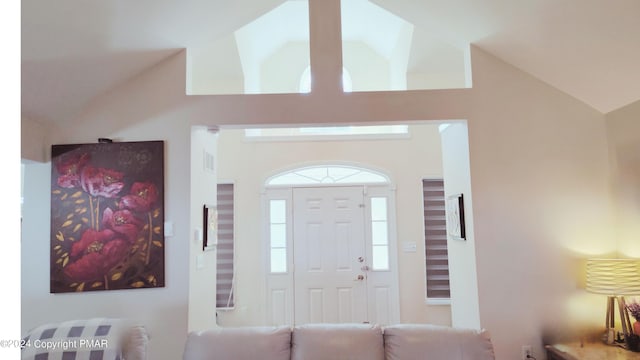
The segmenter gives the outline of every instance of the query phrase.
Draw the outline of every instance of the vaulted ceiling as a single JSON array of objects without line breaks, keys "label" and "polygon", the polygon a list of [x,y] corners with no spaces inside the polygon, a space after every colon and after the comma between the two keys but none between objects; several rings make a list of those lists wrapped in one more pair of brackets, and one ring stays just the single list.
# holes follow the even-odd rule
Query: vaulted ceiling
[{"label": "vaulted ceiling", "polygon": [[[284,3],[280,0],[135,0],[107,0],[103,1],[63,0],[52,1],[22,0],[22,115],[41,123],[54,122],[60,124],[72,119],[95,98],[185,48],[202,48],[230,35]],[[417,53],[433,51],[428,41],[420,41],[416,34],[429,35],[460,49],[473,44],[584,102],[602,113],[607,113],[640,99],[640,2],[636,0],[524,0],[520,1],[488,0],[369,0],[373,4],[414,25],[414,37],[411,51]],[[376,38],[386,42],[384,34],[372,36],[370,31],[359,35],[374,48],[385,49],[385,43],[375,44]]]}]

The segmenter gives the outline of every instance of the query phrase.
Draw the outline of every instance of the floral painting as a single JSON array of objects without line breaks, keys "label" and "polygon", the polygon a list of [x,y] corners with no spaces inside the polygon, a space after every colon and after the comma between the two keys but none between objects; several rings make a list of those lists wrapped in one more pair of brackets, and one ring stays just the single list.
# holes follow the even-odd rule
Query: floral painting
[{"label": "floral painting", "polygon": [[50,262],[51,266],[51,293],[164,287],[164,143],[160,141],[143,142],[111,142],[88,144],[53,145],[52,149]]}]

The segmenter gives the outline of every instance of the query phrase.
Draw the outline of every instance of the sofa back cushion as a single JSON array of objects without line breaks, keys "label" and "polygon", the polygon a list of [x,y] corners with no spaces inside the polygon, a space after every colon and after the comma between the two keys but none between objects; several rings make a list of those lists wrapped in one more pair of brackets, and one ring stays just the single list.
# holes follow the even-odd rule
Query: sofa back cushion
[{"label": "sofa back cushion", "polygon": [[309,324],[294,327],[292,335],[292,360],[384,360],[384,347],[382,330],[378,325],[360,324]]},{"label": "sofa back cushion", "polygon": [[291,329],[287,327],[240,327],[238,328],[219,328],[190,333],[187,339],[183,356],[183,360],[237,360],[250,359],[273,360],[290,360]]},{"label": "sofa back cushion", "polygon": [[490,334],[485,330],[480,331],[464,329],[458,329],[441,326],[422,324],[402,324],[386,327],[384,331],[385,355],[387,360],[413,359],[434,360],[495,360],[493,348],[490,338]]}]

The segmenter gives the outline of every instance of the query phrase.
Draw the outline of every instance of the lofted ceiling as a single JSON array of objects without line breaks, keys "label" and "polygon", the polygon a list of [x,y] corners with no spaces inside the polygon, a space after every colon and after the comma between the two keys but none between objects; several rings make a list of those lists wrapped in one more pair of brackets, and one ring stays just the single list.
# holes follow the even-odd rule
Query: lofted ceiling
[{"label": "lofted ceiling", "polygon": [[[72,119],[96,97],[177,52],[189,47],[201,47],[226,37],[285,2],[278,0],[109,0],[101,1],[67,0],[48,1],[22,0],[21,16],[22,86],[22,115],[42,123],[54,122],[61,124]],[[496,0],[370,0],[374,4],[414,25],[414,33],[427,34],[460,48],[473,44],[584,102],[602,113],[610,112],[640,99],[640,0],[524,0],[518,1]],[[429,52],[416,41],[412,51]],[[359,34],[370,42],[379,37]]]}]

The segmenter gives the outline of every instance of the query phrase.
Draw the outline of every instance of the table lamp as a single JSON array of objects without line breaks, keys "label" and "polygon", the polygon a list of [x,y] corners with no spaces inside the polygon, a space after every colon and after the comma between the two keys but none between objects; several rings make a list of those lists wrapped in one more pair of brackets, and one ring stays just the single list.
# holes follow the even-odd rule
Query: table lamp
[{"label": "table lamp", "polygon": [[628,312],[626,310],[625,295],[640,295],[640,259],[588,259],[586,271],[586,290],[593,293],[608,295],[607,302],[606,327],[608,336],[606,342],[611,345],[614,341],[615,327],[615,311],[616,301],[618,306],[621,320],[622,329],[627,345],[630,336],[633,332]]}]

